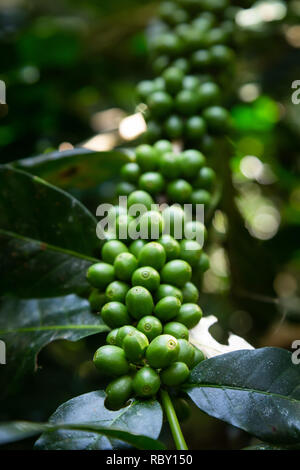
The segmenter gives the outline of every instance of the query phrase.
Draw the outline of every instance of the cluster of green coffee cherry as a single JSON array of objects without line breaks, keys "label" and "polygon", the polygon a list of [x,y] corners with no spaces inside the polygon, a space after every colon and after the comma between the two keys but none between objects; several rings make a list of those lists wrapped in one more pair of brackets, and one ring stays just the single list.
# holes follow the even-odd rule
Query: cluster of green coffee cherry
[{"label": "cluster of green coffee cherry", "polygon": [[[196,149],[174,154],[170,141],[160,140],[154,146],[142,145],[136,149],[135,161],[123,165],[121,173],[127,179],[124,183],[134,187],[119,188],[119,193],[127,195],[128,188],[127,211],[120,206],[113,206],[111,210],[116,216],[116,235],[102,244],[101,261],[88,268],[87,279],[94,288],[89,299],[93,310],[100,311],[102,319],[112,329],[107,338],[107,344],[96,351],[94,358],[95,365],[105,375],[116,377],[107,387],[106,407],[117,410],[133,395],[143,398],[154,396],[161,386],[175,387],[187,380],[191,369],[204,358],[202,352],[189,343],[189,329],[195,327],[202,317],[202,311],[198,304],[199,292],[193,281],[193,273],[202,273],[209,267],[208,259],[199,242],[200,233],[205,240],[206,232],[204,225],[196,220],[186,220],[187,215],[179,204],[168,206],[154,206],[165,188],[171,201],[191,201],[194,192],[190,181],[194,184],[196,179],[212,182],[209,168],[205,166],[205,157]],[[148,230],[149,238],[132,240],[130,236],[130,228],[132,224]],[[148,210],[140,216],[134,217],[127,214],[135,204],[141,204]],[[178,240],[173,237],[176,224],[181,227],[188,238]],[[168,233],[164,233],[165,219],[169,222]],[[151,238],[153,228],[157,235],[156,239]],[[126,236],[121,241],[120,236],[122,229]],[[183,173],[187,179],[178,179]],[[203,176],[200,172],[206,168]]]},{"label": "cluster of green coffee cherry", "polygon": [[[206,159],[202,152],[194,149],[190,149],[180,152],[174,152],[171,142],[166,140],[159,140],[152,146],[148,144],[142,144],[136,148],[135,161],[128,163],[123,166],[121,171],[124,181],[119,184],[117,188],[118,195],[129,196],[128,200],[129,206],[136,197],[134,192],[138,189],[147,192],[152,196],[159,197],[163,193],[166,197],[168,202],[182,204],[186,203],[197,204],[205,204],[207,207],[211,202],[211,191],[213,188],[216,177],[214,170],[206,165]],[[147,199],[147,203],[151,202]]]},{"label": "cluster of green coffee cherry", "polygon": [[161,3],[160,14],[161,20],[158,33],[154,34],[150,44],[151,48],[153,71],[159,76],[151,80],[145,80],[139,83],[137,87],[138,100],[147,105],[145,112],[148,127],[147,136],[150,142],[163,138],[176,139],[182,139],[198,146],[207,153],[213,150],[214,136],[227,133],[230,128],[230,119],[228,111],[222,104],[226,98],[224,91],[224,83],[229,80],[235,61],[235,54],[230,45],[234,24],[232,20],[230,10],[227,19],[225,15],[227,2],[221,1],[205,2],[201,1],[187,2],[166,1]]}]

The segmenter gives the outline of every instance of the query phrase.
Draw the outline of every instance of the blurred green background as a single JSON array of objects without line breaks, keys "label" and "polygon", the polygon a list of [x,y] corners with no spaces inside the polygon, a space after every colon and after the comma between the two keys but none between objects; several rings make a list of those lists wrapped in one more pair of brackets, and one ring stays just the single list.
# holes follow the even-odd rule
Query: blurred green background
[{"label": "blurred green background", "polygon": [[[224,185],[223,197],[209,227],[209,253],[211,257],[211,268],[204,276],[200,301],[205,313],[217,315],[219,323],[211,328],[215,338],[226,343],[230,331],[245,338],[256,347],[273,345],[290,349],[293,339],[300,339],[300,298],[299,293],[300,273],[300,191],[299,178],[300,156],[300,105],[292,102],[293,82],[300,79],[300,0],[274,2],[273,17],[250,22],[246,15],[237,17],[238,58],[235,92],[232,98],[232,115],[235,125],[235,133],[230,139],[231,154],[229,159],[224,155],[215,155],[212,163]],[[98,136],[105,138],[93,144],[110,147],[114,145],[134,146],[135,140],[124,141],[117,131],[121,119],[136,112],[135,87],[138,81],[152,76],[147,57],[147,41],[144,29],[154,15],[159,1],[115,0],[96,2],[89,0],[44,0],[1,0],[0,5],[0,79],[6,83],[8,114],[0,120],[0,163],[62,149],[67,149]],[[21,419],[45,421],[60,403],[72,397],[96,389],[101,384],[90,360],[99,340],[96,336],[74,343],[59,341],[47,346],[39,356],[39,369],[34,377],[29,377],[18,392],[23,398],[11,397],[0,412],[0,420]],[[184,425],[191,448],[239,448],[250,443],[247,435],[194,409],[193,417]],[[93,210],[103,193],[94,187],[84,192],[75,187],[71,190]],[[252,1],[231,2],[237,7],[254,8]],[[24,448],[24,443],[10,447]]]}]

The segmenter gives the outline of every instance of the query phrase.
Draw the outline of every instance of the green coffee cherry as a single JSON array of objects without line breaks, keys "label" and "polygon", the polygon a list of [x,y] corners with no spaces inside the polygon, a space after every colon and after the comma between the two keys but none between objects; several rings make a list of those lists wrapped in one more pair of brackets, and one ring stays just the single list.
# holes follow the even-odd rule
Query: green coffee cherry
[{"label": "green coffee cherry", "polygon": [[126,336],[132,334],[133,334],[136,332],[136,328],[131,325],[125,325],[120,328],[117,331],[115,339],[115,344],[120,347],[123,347],[123,342]]},{"label": "green coffee cherry", "polygon": [[200,169],[205,163],[205,159],[204,155],[200,152],[196,150],[185,150],[181,155],[180,163],[181,167],[181,174],[185,177],[191,179],[189,178],[194,178],[197,173],[198,173]]},{"label": "green coffee cherry", "polygon": [[186,216],[184,211],[179,204],[173,204],[165,209],[162,213],[162,217],[164,222],[165,231],[172,236],[178,238],[182,238],[182,235],[185,223]]},{"label": "green coffee cherry", "polygon": [[167,261],[178,258],[180,253],[180,246],[178,242],[172,237],[170,235],[164,234],[158,241],[158,242],[164,249]]},{"label": "green coffee cherry", "polygon": [[151,397],[157,393],[160,387],[160,379],[158,374],[152,368],[148,367],[142,367],[136,374],[134,378],[132,383],[133,389],[135,393],[138,397],[145,398]]},{"label": "green coffee cherry", "polygon": [[151,209],[151,205],[154,204],[154,201],[149,193],[146,192],[141,190],[140,190],[132,192],[129,196],[127,201],[128,205],[128,208],[135,204],[140,204],[144,205],[149,211]]},{"label": "green coffee cherry", "polygon": [[113,410],[119,410],[127,401],[130,397],[132,393],[132,377],[129,375],[125,375],[118,378],[113,381],[107,386],[106,391],[106,396],[105,405],[108,409]]},{"label": "green coffee cherry", "polygon": [[170,61],[168,56],[163,55],[158,57],[153,61],[152,66],[152,68],[155,74],[158,75],[162,73],[168,65],[169,65]]},{"label": "green coffee cherry", "polygon": [[167,152],[162,155],[159,162],[160,170],[160,171],[165,177],[169,179],[173,179],[177,178],[180,174],[181,169],[180,164],[180,157],[177,153]]},{"label": "green coffee cherry", "polygon": [[145,139],[148,142],[154,142],[158,140],[161,136],[161,125],[157,122],[153,120],[148,120],[147,125],[147,129],[145,133],[144,132]]},{"label": "green coffee cherry", "polygon": [[192,187],[186,180],[182,179],[178,179],[168,184],[167,188],[167,192],[168,196],[172,202],[175,202],[184,203],[188,201],[192,193],[193,188]]},{"label": "green coffee cherry", "polygon": [[206,69],[211,65],[212,61],[212,56],[210,51],[205,49],[199,49],[192,54],[191,59],[191,63],[193,67],[194,68],[198,71],[202,71]]},{"label": "green coffee cherry", "polygon": [[181,303],[183,300],[183,296],[181,290],[180,290],[176,287],[172,285],[166,284],[161,284],[155,293],[155,298],[156,302],[166,297],[171,296],[178,298]]},{"label": "green coffee cherry", "polygon": [[193,220],[195,221],[190,221],[185,224],[184,231],[186,238],[190,240],[197,239],[198,242],[202,242],[202,245],[205,240],[206,240],[207,236],[207,231],[203,223]]},{"label": "green coffee cherry", "polygon": [[213,133],[219,134],[227,132],[229,124],[229,119],[230,119],[228,111],[224,108],[219,106],[213,106],[206,108],[203,112],[203,116],[207,124],[209,130]]},{"label": "green coffee cherry", "polygon": [[187,262],[188,263],[192,266],[196,266],[199,262],[202,251],[201,245],[196,241],[194,240],[182,240],[180,243],[180,258]]},{"label": "green coffee cherry", "polygon": [[187,75],[184,77],[183,84],[183,88],[191,90],[196,90],[200,84],[200,81],[198,77],[194,75]]},{"label": "green coffee cherry", "polygon": [[154,239],[158,239],[163,232],[164,224],[163,219],[159,212],[151,210],[153,211],[148,211],[143,214],[140,218],[137,228],[141,234],[143,239],[147,239],[151,238]]},{"label": "green coffee cherry", "polygon": [[137,94],[140,99],[145,101],[150,94],[155,91],[155,86],[152,80],[144,80],[140,82],[139,82],[136,89],[137,93]]},{"label": "green coffee cherry", "polygon": [[200,307],[196,304],[190,303],[186,303],[182,305],[181,304],[180,310],[178,316],[174,320],[183,324],[189,329],[190,329],[196,326],[202,317],[202,311]]},{"label": "green coffee cherry", "polygon": [[200,257],[200,259],[197,265],[197,272],[199,273],[203,273],[209,269],[210,265],[209,257],[204,253],[202,253]]},{"label": "green coffee cherry", "polygon": [[184,122],[182,118],[180,116],[173,114],[168,117],[164,123],[163,128],[168,138],[173,139],[178,139],[182,136],[184,129]]},{"label": "green coffee cherry", "polygon": [[179,314],[181,303],[179,299],[177,297],[167,296],[158,301],[156,305],[154,310],[155,314],[162,322],[166,322],[174,318]]},{"label": "green coffee cherry", "polygon": [[147,348],[149,344],[147,337],[141,332],[136,330],[135,332],[126,336],[123,341],[122,346],[125,352],[125,354],[128,360],[134,363],[139,362],[144,356]]},{"label": "green coffee cherry", "polygon": [[141,170],[138,164],[133,162],[132,162],[125,164],[121,169],[121,174],[123,178],[127,181],[131,183],[136,183],[138,180],[140,176],[141,172]]},{"label": "green coffee cherry", "polygon": [[137,325],[137,329],[146,335],[149,341],[151,341],[162,333],[163,329],[162,325],[159,319],[151,315],[148,315],[140,319]]},{"label": "green coffee cherry", "polygon": [[117,328],[116,328],[112,330],[108,334],[106,338],[106,342],[111,345],[117,345],[117,340],[116,340],[119,329]]},{"label": "green coffee cherry", "polygon": [[115,259],[119,254],[124,252],[128,252],[128,249],[125,244],[118,240],[112,240],[108,241],[103,245],[101,253],[103,261],[110,264],[113,264]]},{"label": "green coffee cherry", "polygon": [[139,254],[142,248],[146,245],[146,241],[145,241],[141,239],[137,239],[131,243],[129,247],[129,251],[138,259]]},{"label": "green coffee cherry", "polygon": [[115,276],[114,267],[108,263],[99,262],[89,267],[87,273],[87,279],[92,286],[100,289],[104,289],[109,283],[113,281]]},{"label": "green coffee cherry", "polygon": [[182,84],[184,76],[184,74],[182,70],[173,66],[168,68],[163,72],[162,77],[163,77],[165,81],[166,89],[169,93],[174,94],[178,92],[182,88]]},{"label": "green coffee cherry", "polygon": [[195,347],[194,348],[194,352],[195,352],[194,356],[194,360],[192,366],[192,368],[196,366],[196,365],[204,360],[205,360],[205,356],[203,352],[199,349]]},{"label": "green coffee cherry", "polygon": [[166,369],[161,372],[160,377],[163,384],[168,386],[170,387],[177,386],[185,382],[187,379],[190,373],[188,366],[183,362],[174,362]]},{"label": "green coffee cherry", "polygon": [[125,356],[123,349],[113,345],[106,345],[101,347],[95,352],[93,360],[95,365],[103,374],[111,376],[118,376],[123,375],[128,373],[129,368],[129,364]]},{"label": "green coffee cherry", "polygon": [[188,60],[184,58],[177,58],[173,63],[174,66],[178,69],[182,70],[184,74],[185,73],[188,73],[190,69],[190,65]]},{"label": "green coffee cherry", "polygon": [[130,280],[133,273],[136,269],[138,265],[138,264],[137,260],[133,254],[129,253],[122,253],[116,257],[114,264],[115,274],[120,280],[124,281],[128,281]]},{"label": "green coffee cherry", "polygon": [[91,310],[94,312],[100,311],[102,307],[106,302],[106,297],[105,293],[97,291],[99,290],[97,289],[93,289],[88,299],[91,307]]},{"label": "green coffee cherry", "polygon": [[190,199],[190,201],[194,204],[200,204],[209,205],[211,201],[211,196],[209,192],[203,189],[199,189],[192,192]]},{"label": "green coffee cherry", "polygon": [[147,191],[151,194],[157,194],[161,192],[164,186],[164,179],[163,177],[160,173],[156,172],[146,172],[140,176],[139,181],[138,183],[141,190]]},{"label": "green coffee cherry", "polygon": [[164,54],[168,55],[175,56],[181,53],[182,49],[182,43],[179,37],[175,34],[170,32],[159,35],[152,46],[155,52],[160,54]]},{"label": "green coffee cherry", "polygon": [[101,312],[101,316],[104,322],[111,328],[117,328],[130,323],[130,318],[128,314],[127,307],[120,302],[113,301],[115,302],[109,302],[105,304],[102,308]]},{"label": "green coffee cherry", "polygon": [[166,255],[164,247],[160,243],[154,242],[147,243],[140,251],[138,258],[138,262],[140,266],[150,266],[154,268],[158,271],[163,267],[166,261]]},{"label": "green coffee cherry", "polygon": [[172,152],[173,149],[172,146],[171,142],[167,140],[159,140],[154,144],[154,148],[160,156],[161,156],[166,153]]},{"label": "green coffee cherry", "polygon": [[197,93],[194,91],[188,89],[184,89],[178,93],[175,99],[175,105],[176,109],[180,114],[187,115],[192,115],[196,114],[198,107],[198,100]]},{"label": "green coffee cherry", "polygon": [[136,319],[139,319],[152,313],[154,305],[151,293],[144,287],[140,286],[134,287],[129,290],[126,296],[126,305],[130,314]]},{"label": "green coffee cherry", "polygon": [[139,166],[142,170],[143,171],[152,171],[156,169],[157,168],[158,160],[158,155],[156,151],[152,146],[145,144],[141,145],[136,148],[136,161]]},{"label": "green coffee cherry", "polygon": [[119,183],[118,184],[116,187],[116,192],[117,196],[129,196],[132,192],[136,190],[136,186],[131,183],[127,182],[128,181],[124,181]]},{"label": "green coffee cherry", "polygon": [[201,84],[198,89],[198,98],[200,106],[204,108],[215,104],[219,102],[221,94],[221,91],[219,87],[216,83],[212,82],[207,82],[202,84]]},{"label": "green coffee cherry", "polygon": [[178,287],[183,287],[186,283],[190,281],[192,273],[191,266],[187,262],[183,260],[178,259],[174,260],[168,262],[163,268],[161,272],[161,278],[163,283],[170,284],[174,285]]},{"label": "green coffee cherry", "polygon": [[[134,221],[133,217],[126,215],[121,215],[117,218],[116,223],[116,232],[117,238],[126,241],[129,239],[129,228],[130,224]],[[124,254],[126,253],[122,253],[120,254]]]},{"label": "green coffee cherry", "polygon": [[195,181],[195,186],[201,189],[210,189],[215,181],[216,177],[214,170],[208,167],[205,167],[201,168]]},{"label": "green coffee cherry", "polygon": [[182,291],[183,299],[182,303],[197,303],[199,298],[199,292],[197,288],[193,283],[189,282],[188,282],[182,287]]},{"label": "green coffee cherry", "polygon": [[164,334],[168,334],[173,336],[178,339],[184,339],[188,340],[189,338],[189,332],[187,328],[181,323],[172,321],[174,322],[166,323],[163,330]]},{"label": "green coffee cherry", "polygon": [[173,104],[173,100],[172,98],[167,92],[163,91],[156,91],[154,92],[148,96],[147,100],[147,104],[150,110],[153,114],[154,116],[159,117],[163,117],[167,115],[172,110]]},{"label": "green coffee cherry", "polygon": [[192,140],[198,140],[202,138],[206,131],[206,123],[202,117],[198,116],[193,116],[189,118],[188,118],[185,125],[185,133],[188,138]]},{"label": "green coffee cherry", "polygon": [[108,301],[116,301],[124,303],[126,295],[129,289],[129,285],[123,282],[119,281],[114,281],[107,286],[105,294]]},{"label": "green coffee cherry", "polygon": [[211,47],[210,50],[211,58],[213,65],[220,66],[225,66],[232,63],[234,59],[234,53],[232,49],[227,46],[222,44],[218,44]]},{"label": "green coffee cherry", "polygon": [[169,366],[172,362],[176,361],[179,353],[179,345],[178,340],[174,337],[170,335],[163,335],[165,334],[155,337],[148,347],[146,353],[146,358],[151,367],[156,368],[164,368]]},{"label": "green coffee cherry", "polygon": [[147,289],[151,292],[155,291],[159,287],[160,281],[160,276],[158,272],[153,268],[151,267],[145,266],[140,268],[135,271],[134,272],[132,276],[132,285],[135,286],[142,286]]},{"label": "green coffee cherry", "polygon": [[179,352],[177,360],[184,363],[189,367],[187,368],[191,368],[193,364],[195,355],[195,351],[193,345],[188,342],[187,340],[183,339],[178,339],[179,348]]}]

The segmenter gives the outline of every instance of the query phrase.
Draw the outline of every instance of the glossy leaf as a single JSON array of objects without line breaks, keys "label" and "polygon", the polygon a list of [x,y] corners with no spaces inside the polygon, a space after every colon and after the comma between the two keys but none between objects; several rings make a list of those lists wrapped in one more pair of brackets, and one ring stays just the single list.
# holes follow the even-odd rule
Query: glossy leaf
[{"label": "glossy leaf", "polygon": [[[105,392],[101,390],[100,391],[92,392],[74,398],[61,405],[52,416],[49,421],[50,425],[73,423],[92,423],[98,426],[102,426],[108,429],[115,429],[137,435],[144,435],[153,439],[157,439],[160,433],[162,425],[162,410],[160,404],[154,400],[141,401],[135,400],[131,401],[129,405],[117,411],[111,411],[104,407]],[[125,446],[120,441],[121,435],[116,434],[112,435],[100,436],[94,432],[87,433],[87,432],[59,430],[51,433],[45,432],[38,440],[35,446],[37,449],[54,450],[93,450],[121,448]]]},{"label": "glossy leaf", "polygon": [[22,421],[12,421],[14,422],[0,423],[0,445],[18,441],[40,434],[43,432],[50,432],[62,430],[75,431],[81,431],[82,434],[91,432],[98,435],[120,440],[140,449],[144,450],[148,449],[157,450],[162,450],[166,448],[160,442],[149,437],[148,436],[140,435],[112,428],[108,428],[94,423],[74,424],[70,424],[66,425],[62,424],[53,425],[46,423],[38,423]]},{"label": "glossy leaf", "polygon": [[97,152],[84,148],[76,148],[69,150],[52,152],[20,160],[13,163],[14,167],[36,175],[59,187],[66,189],[72,188],[85,189],[90,188],[115,177],[119,172],[121,165],[127,162],[129,158],[126,151],[116,150]]},{"label": "glossy leaf", "polygon": [[100,243],[96,235],[96,220],[82,204],[70,195],[38,178],[6,166],[0,166],[0,265],[3,270],[4,278],[0,285],[0,294],[12,292],[23,297],[36,297],[55,296],[75,292],[79,292],[87,287],[85,276],[86,269],[92,263],[96,261]]},{"label": "glossy leaf", "polygon": [[292,363],[291,354],[287,351],[277,348],[264,348],[256,350],[248,350],[236,351],[209,359],[201,363],[192,370],[188,386],[184,384],[183,388],[198,407],[206,413],[229,423],[244,430],[266,442],[285,444],[295,444],[300,442],[300,368]]},{"label": "glossy leaf", "polygon": [[14,298],[3,298],[0,303],[0,339],[5,341],[6,349],[7,363],[1,375],[1,387],[2,393],[13,391],[18,382],[25,373],[33,371],[36,367],[36,357],[40,350],[50,342],[60,339],[75,341],[91,335],[109,330],[100,317],[91,313],[88,301],[80,298],[75,295],[48,299],[39,299],[21,300]]}]

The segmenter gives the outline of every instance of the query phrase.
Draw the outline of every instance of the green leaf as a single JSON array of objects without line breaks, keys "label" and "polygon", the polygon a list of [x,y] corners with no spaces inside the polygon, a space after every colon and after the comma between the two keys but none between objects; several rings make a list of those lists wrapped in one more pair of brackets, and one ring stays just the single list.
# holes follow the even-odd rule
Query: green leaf
[{"label": "green leaf", "polygon": [[47,423],[37,423],[22,421],[15,421],[0,424],[0,445],[9,443],[35,436],[44,432],[51,432],[61,430],[81,431],[81,434],[88,433],[93,433],[99,437],[104,436],[108,438],[117,439],[143,450],[151,449],[152,450],[163,450],[166,448],[160,442],[144,435],[138,435],[134,433],[130,433],[119,429],[109,428],[93,423],[63,424],[51,425]]},{"label": "green leaf", "polygon": [[[51,417],[49,421],[51,425],[61,424],[92,423],[98,426],[121,431],[132,434],[146,436],[153,439],[157,439],[160,433],[162,425],[162,410],[160,404],[155,400],[140,401],[134,400],[127,406],[117,411],[111,411],[104,407],[105,392],[101,390],[82,395],[72,399],[61,405]],[[93,450],[121,448],[125,446],[120,441],[121,435],[116,434],[112,435],[100,436],[94,432],[86,432],[59,430],[51,433],[45,432],[38,440],[35,446],[37,449],[52,450]]]},{"label": "green leaf", "polygon": [[[14,298],[3,298],[0,303],[0,338],[5,341],[7,365],[3,366],[1,377],[2,386],[0,390],[6,393],[12,392],[23,375],[36,369],[36,357],[40,350],[50,342],[60,339],[75,341],[97,333],[105,332],[109,330],[100,317],[91,313],[88,301],[80,298],[75,295],[55,298],[22,300]],[[8,377],[10,382],[5,383]]]},{"label": "green leaf", "polygon": [[300,443],[300,367],[292,363],[291,353],[280,348],[264,348],[260,349],[236,351],[209,359],[196,366],[191,373],[189,384],[183,386],[183,388],[198,407],[208,414],[229,423],[246,431],[264,441],[273,443],[288,444]]},{"label": "green leaf", "polygon": [[82,148],[75,148],[71,150],[59,151],[45,154],[20,160],[13,163],[14,167],[36,175],[59,187],[66,189],[74,188],[83,189],[90,188],[115,177],[119,172],[120,167],[129,160],[128,152],[124,151],[116,150],[97,152]]},{"label": "green leaf", "polygon": [[8,166],[0,166],[0,264],[4,267],[5,277],[0,286],[0,294],[12,292],[23,297],[45,297],[62,295],[74,292],[79,293],[88,287],[85,277],[87,267],[98,259],[94,258],[99,252],[100,242],[96,235],[96,220],[82,204],[70,195],[38,178],[21,171],[15,170]]}]

